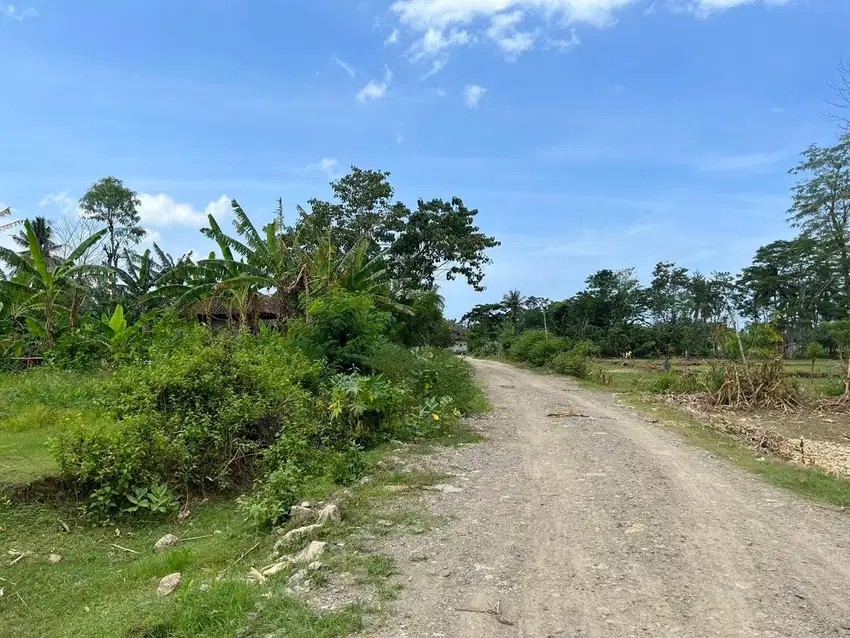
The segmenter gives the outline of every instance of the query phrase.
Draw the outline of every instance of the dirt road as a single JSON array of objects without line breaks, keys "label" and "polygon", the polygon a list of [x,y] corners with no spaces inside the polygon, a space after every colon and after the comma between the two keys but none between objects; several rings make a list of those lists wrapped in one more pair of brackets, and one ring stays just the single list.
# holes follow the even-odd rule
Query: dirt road
[{"label": "dirt road", "polygon": [[[582,390],[565,378],[538,375],[496,362],[474,362],[495,410],[478,421],[489,442],[444,451],[434,459],[438,467],[455,475],[451,483],[464,491],[426,494],[426,506],[447,521],[438,530],[392,542],[405,586],[396,618],[379,634],[386,637],[643,636],[850,636],[850,515],[808,503],[787,492],[769,486],[617,404],[612,395]],[[591,418],[551,418],[546,414],[570,410]]]}]

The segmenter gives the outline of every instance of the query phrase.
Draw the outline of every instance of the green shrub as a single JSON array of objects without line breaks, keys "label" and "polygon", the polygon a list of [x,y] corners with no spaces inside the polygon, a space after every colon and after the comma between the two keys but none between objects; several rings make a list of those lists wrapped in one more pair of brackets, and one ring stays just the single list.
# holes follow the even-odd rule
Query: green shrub
[{"label": "green shrub", "polygon": [[845,389],[845,384],[843,380],[838,378],[831,378],[822,386],[821,393],[826,397],[839,397],[843,396]]},{"label": "green shrub", "polygon": [[680,373],[673,371],[669,371],[654,378],[649,383],[648,390],[653,393],[663,394],[666,393],[677,393],[682,394],[693,393],[703,389],[702,385],[696,374],[690,373]]},{"label": "green shrub", "polygon": [[371,296],[346,293],[340,293],[318,298],[309,307],[309,322],[298,322],[291,327],[287,336],[306,352],[311,359],[325,359],[333,370],[349,372],[355,370],[368,371],[367,361],[378,346],[386,341],[385,336],[389,320],[389,314],[376,310],[374,300]]},{"label": "green shrub", "polygon": [[394,427],[398,425],[397,419],[404,407],[405,389],[395,386],[386,378],[381,375],[373,376],[366,376],[355,374],[338,374],[331,381],[329,408],[331,419],[322,437],[324,442],[354,442],[359,445],[372,445],[381,440],[390,438]]},{"label": "green shrub", "polygon": [[379,347],[370,359],[369,364],[374,371],[383,375],[395,384],[404,387],[408,393],[408,400],[415,404],[421,404],[424,399],[431,397],[452,397],[455,407],[465,414],[481,411],[485,402],[482,392],[475,380],[474,371],[470,363],[444,350],[434,349],[411,350],[387,344]]},{"label": "green shrub", "polygon": [[109,348],[99,339],[96,333],[85,329],[81,329],[64,335],[58,339],[53,348],[44,353],[44,358],[54,366],[61,369],[84,370],[93,370],[101,367],[102,363],[110,358]]},{"label": "green shrub", "polygon": [[575,344],[572,349],[572,354],[579,357],[595,357],[599,356],[601,351],[600,346],[593,342],[588,340],[582,340]]},{"label": "green shrub", "polygon": [[580,356],[571,350],[570,352],[563,352],[555,356],[550,364],[550,368],[555,372],[571,376],[582,379],[588,378],[591,372],[591,364],[587,357]]},{"label": "green shrub", "polygon": [[272,525],[288,517],[290,507],[297,502],[305,477],[303,470],[296,463],[285,463],[267,473],[255,482],[254,489],[251,494],[239,498],[239,505],[251,521],[260,526]]},{"label": "green shrub", "polygon": [[180,494],[191,489],[226,489],[253,477],[257,461],[286,428],[301,428],[314,419],[314,402],[304,388],[319,368],[279,340],[267,343],[250,335],[209,335],[203,345],[191,343],[186,349],[163,353],[153,351],[150,364],[126,366],[102,386],[101,404],[117,422],[97,431],[78,429],[64,433],[58,441],[57,454],[63,473],[74,479],[91,494],[89,507],[102,517],[128,508],[129,497],[136,488],[166,483]]},{"label": "green shrub", "polygon": [[527,355],[527,361],[535,366],[542,367],[548,365],[557,354],[570,350],[570,343],[568,339],[555,337],[550,337],[541,341],[536,341],[530,348]]},{"label": "green shrub", "polygon": [[522,362],[529,361],[529,357],[533,349],[538,343],[542,342],[547,338],[543,330],[528,330],[521,333],[509,346],[506,351],[511,358]]}]

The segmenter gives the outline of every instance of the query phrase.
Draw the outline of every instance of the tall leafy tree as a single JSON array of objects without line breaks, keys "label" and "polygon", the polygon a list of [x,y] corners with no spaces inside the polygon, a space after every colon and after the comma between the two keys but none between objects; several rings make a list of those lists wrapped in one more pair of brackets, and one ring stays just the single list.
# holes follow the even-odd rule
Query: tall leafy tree
[{"label": "tall leafy tree", "polygon": [[94,183],[80,200],[80,209],[85,218],[95,220],[106,227],[106,240],[103,246],[107,266],[117,268],[124,250],[134,247],[147,233],[141,226],[138,208],[141,204],[135,192],[124,186],[122,181],[114,177],[106,177]]},{"label": "tall leafy tree", "polygon": [[[836,145],[824,148],[817,145],[810,146],[803,154],[803,161],[789,172],[793,175],[800,175],[803,179],[793,187],[793,202],[788,214],[792,224],[821,245],[834,264],[843,285],[846,297],[850,301],[850,131],[841,136]],[[850,316],[850,305],[846,310]]]},{"label": "tall leafy tree", "polygon": [[460,198],[455,197],[449,202],[438,199],[427,201],[419,200],[416,210],[408,214],[400,232],[390,245],[389,254],[396,277],[405,288],[430,290],[442,278],[453,280],[461,276],[477,291],[483,291],[484,267],[492,262],[486,251],[501,244],[493,238],[482,233],[474,221],[479,211],[468,209]]},{"label": "tall leafy tree", "polygon": [[402,229],[406,208],[401,204],[393,201],[394,190],[389,182],[390,172],[367,170],[352,166],[349,174],[331,183],[335,201],[328,202],[317,199],[310,199],[310,212],[300,209],[299,231],[306,226],[315,232],[314,237],[323,237],[329,234],[334,245],[344,252],[350,250],[362,239],[367,239],[371,250],[377,250],[391,242],[395,234]]}]

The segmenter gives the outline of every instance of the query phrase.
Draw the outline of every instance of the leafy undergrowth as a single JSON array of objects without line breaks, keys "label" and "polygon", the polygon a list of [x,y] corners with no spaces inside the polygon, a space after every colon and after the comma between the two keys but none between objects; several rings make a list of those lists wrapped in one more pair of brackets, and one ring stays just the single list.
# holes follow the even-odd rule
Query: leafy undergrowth
[{"label": "leafy undergrowth", "polygon": [[[435,521],[405,502],[400,491],[385,486],[404,486],[407,491],[445,479],[439,475],[395,468],[384,459],[399,454],[397,444],[388,443],[362,453],[361,468],[371,479],[344,489],[327,476],[314,478],[303,485],[299,498],[316,502],[341,495],[342,522],[324,527],[314,538],[329,541],[331,549],[322,559],[328,568],[313,577],[317,594],[341,572],[351,576],[351,586],[373,592],[362,602],[352,601],[327,612],[285,592],[291,570],[281,572],[261,586],[245,582],[249,568],[268,564],[277,535],[248,522],[231,494],[206,503],[194,497],[187,505],[192,514],[180,523],[170,514],[167,519],[120,518],[106,527],[80,515],[79,503],[63,496],[35,501],[10,500],[8,491],[0,503],[0,550],[4,557],[0,567],[0,634],[27,637],[77,636],[174,637],[261,636],[272,635],[315,638],[349,635],[379,621],[400,589],[389,577],[396,571],[391,559],[370,553],[372,539],[395,533],[424,533]],[[0,378],[4,400],[0,420],[9,447],[4,451],[2,481],[7,486],[54,476],[57,470],[46,438],[59,434],[65,425],[59,416],[67,411],[76,419],[96,423],[101,415],[89,406],[100,377],[44,370]],[[438,445],[455,445],[481,439],[459,423],[446,428],[441,437],[401,448],[411,454],[426,452]],[[166,598],[156,595],[158,580],[174,571],[184,574],[181,589]],[[169,532],[183,539],[176,547],[157,555],[153,548],[156,540]],[[476,410],[486,409],[486,400],[471,393],[467,403]],[[26,471],[13,470],[9,459],[18,458]],[[61,555],[61,562],[50,564],[49,554]],[[7,555],[8,550],[27,554],[12,564],[18,554]]]},{"label": "leafy undergrowth", "polygon": [[818,469],[796,465],[765,455],[736,439],[694,419],[685,412],[673,406],[658,403],[638,394],[622,395],[624,402],[649,415],[678,432],[687,440],[757,475],[770,484],[790,490],[817,501],[842,507],[850,507],[850,480],[834,476]]}]

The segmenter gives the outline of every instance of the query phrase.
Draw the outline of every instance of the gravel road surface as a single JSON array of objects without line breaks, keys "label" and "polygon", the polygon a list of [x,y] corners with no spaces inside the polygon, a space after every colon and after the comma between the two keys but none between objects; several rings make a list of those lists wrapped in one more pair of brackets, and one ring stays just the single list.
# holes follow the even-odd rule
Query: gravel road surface
[{"label": "gravel road surface", "polygon": [[[850,516],[765,484],[620,405],[611,394],[583,390],[566,378],[539,375],[495,361],[473,362],[495,410],[475,421],[489,441],[441,451],[430,460],[434,468],[454,475],[450,483],[463,491],[423,492],[424,505],[446,521],[430,533],[394,539],[385,550],[396,557],[405,589],[398,602],[398,614],[378,634],[384,637],[749,636],[850,636]],[[561,411],[588,416],[546,416]]]}]

